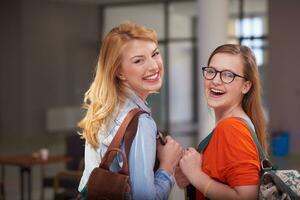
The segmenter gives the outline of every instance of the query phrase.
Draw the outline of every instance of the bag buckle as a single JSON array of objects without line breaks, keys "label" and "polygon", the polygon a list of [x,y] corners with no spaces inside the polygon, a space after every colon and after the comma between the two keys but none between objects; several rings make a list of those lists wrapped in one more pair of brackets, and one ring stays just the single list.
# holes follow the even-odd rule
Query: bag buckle
[{"label": "bag buckle", "polygon": [[269,171],[273,169],[272,164],[268,159],[265,159],[261,161],[261,167],[263,171]]}]

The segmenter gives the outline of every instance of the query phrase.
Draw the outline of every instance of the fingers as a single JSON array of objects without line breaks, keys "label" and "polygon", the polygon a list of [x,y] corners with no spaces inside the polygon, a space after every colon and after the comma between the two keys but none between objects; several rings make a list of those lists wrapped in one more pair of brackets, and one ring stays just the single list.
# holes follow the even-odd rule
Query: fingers
[{"label": "fingers", "polygon": [[157,146],[158,154],[158,158],[160,161],[160,167],[172,173],[173,173],[175,168],[178,164],[178,163],[182,156],[184,152],[184,151],[181,145],[175,140],[171,137],[170,136],[166,136],[166,144],[162,146],[160,145]]},{"label": "fingers", "polygon": [[181,167],[184,163],[189,162],[191,161],[189,160],[194,160],[196,159],[201,161],[202,160],[202,156],[195,148],[189,147],[190,148],[186,148],[184,151],[184,153],[181,159],[180,159],[179,164]]},{"label": "fingers", "polygon": [[167,144],[173,147],[172,148],[172,149],[177,151],[180,155],[180,157],[183,155],[184,151],[183,147],[175,140],[170,136],[166,136],[166,144]]},{"label": "fingers", "polygon": [[196,149],[192,147],[188,147],[187,149],[186,147],[186,151],[192,153],[197,152],[197,150]]},{"label": "fingers", "polygon": [[194,154],[198,154],[198,151],[195,149],[191,147],[187,148],[184,150],[184,152],[183,156],[189,156]]}]

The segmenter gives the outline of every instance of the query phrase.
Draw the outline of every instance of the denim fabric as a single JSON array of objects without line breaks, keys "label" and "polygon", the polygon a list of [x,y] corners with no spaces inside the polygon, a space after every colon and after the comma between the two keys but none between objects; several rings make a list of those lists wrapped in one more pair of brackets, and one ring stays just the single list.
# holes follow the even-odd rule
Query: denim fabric
[{"label": "denim fabric", "polygon": [[[153,171],[156,155],[156,138],[157,128],[155,122],[149,114],[144,113],[140,115],[136,136],[132,144],[129,157],[129,165],[130,181],[132,189],[132,196],[134,200],[138,200],[167,199],[174,183],[174,177],[164,170],[159,169],[155,172]],[[141,108],[151,114],[151,111],[147,104],[141,100],[138,96],[131,92],[126,102],[116,117],[111,124],[108,134],[104,134],[103,130],[99,130],[99,136],[101,143],[100,147],[95,151],[87,142],[85,146],[85,167],[78,190],[82,191],[88,180],[91,171],[100,164],[101,160],[127,113],[134,108]],[[119,154],[114,160],[110,168],[113,171],[118,171],[122,165],[122,158]],[[124,144],[120,147],[124,149]]]}]

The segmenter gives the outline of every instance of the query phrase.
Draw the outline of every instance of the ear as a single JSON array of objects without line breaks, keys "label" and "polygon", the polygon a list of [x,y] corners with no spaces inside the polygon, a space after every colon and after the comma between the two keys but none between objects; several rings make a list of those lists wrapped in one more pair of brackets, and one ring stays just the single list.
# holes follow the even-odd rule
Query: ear
[{"label": "ear", "polygon": [[251,81],[246,81],[243,86],[242,91],[243,94],[249,93],[247,92],[251,89],[252,85]]},{"label": "ear", "polygon": [[124,75],[119,71],[121,70],[118,70],[116,74],[117,77],[121,80],[125,81],[126,79]]}]

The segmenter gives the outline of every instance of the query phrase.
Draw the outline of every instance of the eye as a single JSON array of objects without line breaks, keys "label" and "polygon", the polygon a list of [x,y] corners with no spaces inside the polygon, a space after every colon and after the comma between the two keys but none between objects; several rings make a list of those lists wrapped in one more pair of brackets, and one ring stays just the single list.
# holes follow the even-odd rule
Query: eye
[{"label": "eye", "polygon": [[223,71],[223,76],[227,77],[228,78],[234,78],[234,74],[232,72],[228,71]]},{"label": "eye", "polygon": [[161,52],[158,51],[154,52],[155,53],[151,56],[154,57],[160,54],[160,53]]},{"label": "eye", "polygon": [[213,69],[207,69],[205,70],[207,74],[215,74],[215,70]]},{"label": "eye", "polygon": [[142,59],[138,59],[133,61],[135,62],[133,63],[138,64],[142,62]]}]

